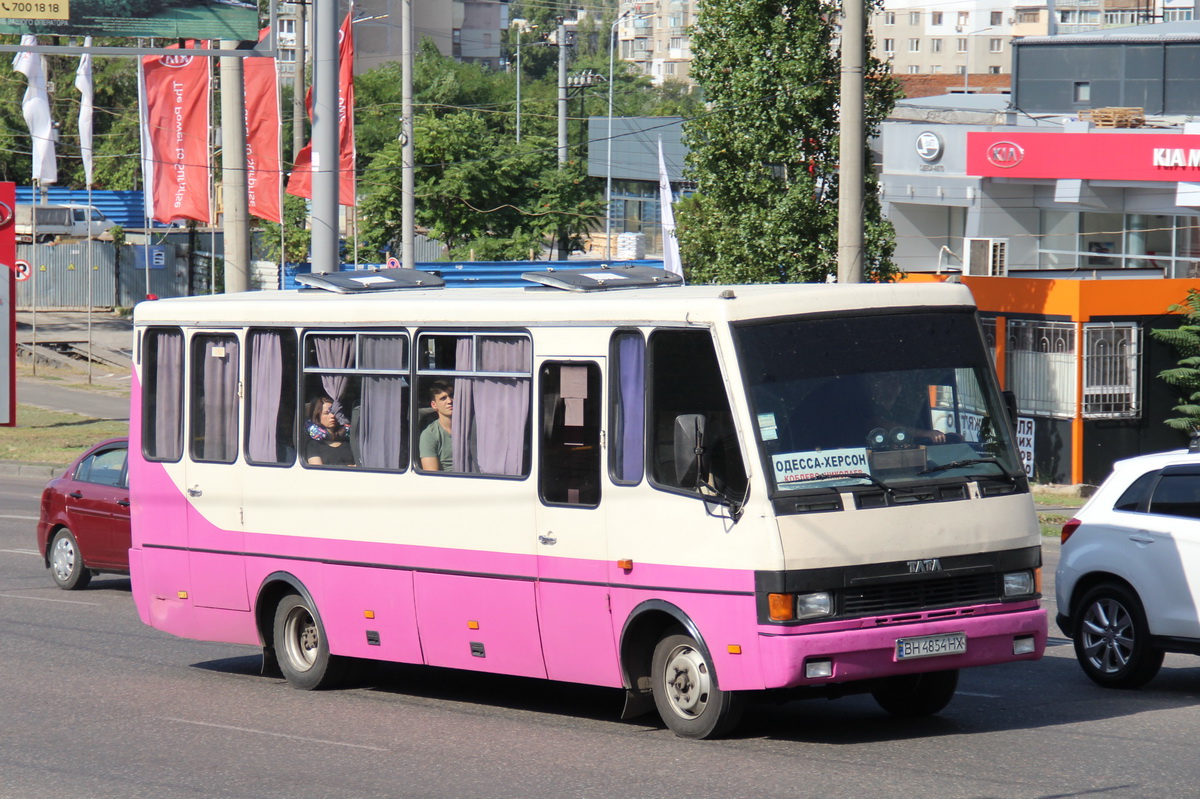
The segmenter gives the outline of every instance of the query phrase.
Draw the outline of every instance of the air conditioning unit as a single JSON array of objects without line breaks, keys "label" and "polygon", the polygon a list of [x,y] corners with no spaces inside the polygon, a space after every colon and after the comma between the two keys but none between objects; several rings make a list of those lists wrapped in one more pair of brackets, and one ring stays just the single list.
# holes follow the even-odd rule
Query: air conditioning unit
[{"label": "air conditioning unit", "polygon": [[972,238],[967,240],[965,265],[965,274],[973,276],[1005,276],[1007,271],[1007,239],[989,238]]}]

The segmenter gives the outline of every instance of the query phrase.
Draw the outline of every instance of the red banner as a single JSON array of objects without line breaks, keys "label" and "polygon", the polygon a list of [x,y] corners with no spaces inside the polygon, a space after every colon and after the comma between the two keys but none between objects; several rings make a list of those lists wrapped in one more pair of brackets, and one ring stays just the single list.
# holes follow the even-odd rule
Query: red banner
[{"label": "red banner", "polygon": [[[350,206],[356,205],[355,172],[355,159],[356,153],[353,117],[355,104],[353,78],[354,51],[351,13],[347,15],[339,31],[339,204]],[[287,193],[306,198],[312,198],[312,145],[311,141],[296,155],[294,167],[288,182]],[[310,88],[307,99],[310,118],[312,109]]]},{"label": "red banner", "polygon": [[1175,133],[1096,131],[1083,133],[1045,132],[1008,131],[967,132],[967,175],[1029,179],[1088,179],[1092,180],[1192,182],[1200,181],[1200,136]]},{"label": "red banner", "polygon": [[[282,224],[280,139],[281,133],[277,72],[275,58],[244,58],[244,84],[248,207],[251,214],[278,224]],[[271,31],[268,27],[260,33],[260,42]]]},{"label": "red banner", "polygon": [[144,108],[143,117],[145,183],[153,219],[165,223],[186,219],[207,223],[211,221],[209,140],[210,120],[210,58],[186,55],[184,51],[177,55],[142,57],[142,68]]}]

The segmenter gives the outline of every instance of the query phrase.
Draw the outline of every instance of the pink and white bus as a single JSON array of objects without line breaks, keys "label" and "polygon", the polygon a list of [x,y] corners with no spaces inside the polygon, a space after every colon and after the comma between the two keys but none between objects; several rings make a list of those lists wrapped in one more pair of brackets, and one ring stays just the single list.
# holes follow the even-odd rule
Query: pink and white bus
[{"label": "pink and white bus", "polygon": [[177,636],[263,647],[265,662],[302,690],[334,686],[355,659],[402,662],[624,688],[626,718],[655,710],[678,736],[704,738],[730,731],[749,699],[872,693],[884,710],[904,717],[937,713],[952,699],[961,668],[1041,658],[1048,628],[1040,600],[1040,529],[970,293],[958,285],[661,286],[610,291],[637,282],[618,271],[570,279],[557,272],[532,289],[399,289],[382,273],[356,278],[355,291],[308,289],[166,300],[138,304],[130,457],[133,592],[142,621]]}]

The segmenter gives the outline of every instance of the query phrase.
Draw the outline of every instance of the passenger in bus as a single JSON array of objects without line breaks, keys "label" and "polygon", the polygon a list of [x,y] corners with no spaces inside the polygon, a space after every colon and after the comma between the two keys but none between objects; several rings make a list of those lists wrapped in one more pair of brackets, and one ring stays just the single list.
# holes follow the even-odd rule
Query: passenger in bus
[{"label": "passenger in bus", "polygon": [[319,396],[310,401],[306,406],[306,430],[307,438],[304,444],[304,458],[309,465],[331,467],[351,467],[355,466],[349,435],[349,425],[345,425],[340,422],[333,410],[334,401],[329,396]]},{"label": "passenger in bus", "polygon": [[430,407],[436,412],[436,419],[422,431],[419,441],[419,452],[421,468],[428,471],[451,471],[453,467],[452,439],[453,387],[450,383],[442,381],[434,381],[429,388]]},{"label": "passenger in bus", "polygon": [[874,414],[869,426],[890,432],[902,429],[912,444],[926,443],[939,444],[946,443],[946,434],[931,427],[929,420],[929,406],[928,399],[909,390],[900,375],[891,372],[875,375],[869,385]]}]

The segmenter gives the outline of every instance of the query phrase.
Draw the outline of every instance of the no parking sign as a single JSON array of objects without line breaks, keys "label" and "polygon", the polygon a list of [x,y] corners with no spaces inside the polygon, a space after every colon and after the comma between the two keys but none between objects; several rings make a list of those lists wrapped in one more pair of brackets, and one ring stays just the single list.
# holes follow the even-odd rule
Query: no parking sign
[{"label": "no parking sign", "polygon": [[24,281],[29,279],[32,271],[29,263],[23,260],[16,260],[14,267],[15,276],[17,281]]}]

